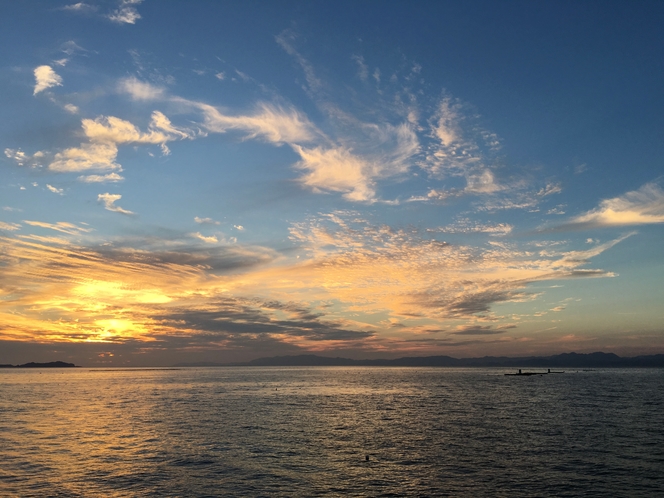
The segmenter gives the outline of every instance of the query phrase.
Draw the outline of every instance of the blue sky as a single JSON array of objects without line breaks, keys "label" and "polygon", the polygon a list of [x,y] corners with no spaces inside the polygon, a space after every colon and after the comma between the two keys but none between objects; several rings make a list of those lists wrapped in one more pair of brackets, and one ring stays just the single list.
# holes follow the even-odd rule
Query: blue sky
[{"label": "blue sky", "polygon": [[168,2],[117,0],[93,2],[19,2],[2,5],[0,86],[2,90],[0,216],[0,364],[58,357],[84,364],[153,365],[185,361],[232,361],[270,355],[312,352],[361,358],[443,354],[458,356],[551,354],[603,350],[629,355],[663,352],[664,202],[662,158],[664,154],[663,34],[664,8],[660,2]]}]

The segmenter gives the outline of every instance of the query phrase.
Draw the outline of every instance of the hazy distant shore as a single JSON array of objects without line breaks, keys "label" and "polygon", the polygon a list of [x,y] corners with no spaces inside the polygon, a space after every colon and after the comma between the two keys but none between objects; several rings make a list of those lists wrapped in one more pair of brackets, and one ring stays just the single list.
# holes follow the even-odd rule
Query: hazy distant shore
[{"label": "hazy distant shore", "polygon": [[664,354],[650,355],[631,357],[621,357],[612,353],[595,352],[586,354],[572,353],[566,353],[552,356],[508,357],[456,358],[446,356],[406,357],[394,359],[367,359],[357,360],[339,357],[328,357],[313,355],[278,356],[258,359],[242,363],[216,363],[212,362],[178,363],[174,367],[236,366],[357,366],[438,367],[524,367],[585,368],[641,368],[664,367]]},{"label": "hazy distant shore", "polygon": [[[404,357],[393,359],[354,359],[339,357],[331,357],[309,354],[258,358],[247,362],[226,363],[218,362],[181,362],[169,367],[214,367],[317,366],[349,366],[406,367],[473,367],[484,368],[488,367],[529,368],[664,368],[664,354],[646,355],[631,357],[621,357],[612,353],[595,352],[586,354],[580,353],[566,353],[550,356],[510,357],[495,357],[489,356],[473,358],[457,358],[446,356]],[[43,363],[32,362],[18,365],[0,364],[0,368],[78,368],[76,364],[60,361]],[[134,365],[124,367],[114,366],[119,369],[138,368]]]},{"label": "hazy distant shore", "polygon": [[42,363],[38,363],[32,362],[18,365],[6,364],[0,364],[0,368],[76,368],[77,366],[72,363],[68,363],[60,361],[55,361],[53,362]]}]

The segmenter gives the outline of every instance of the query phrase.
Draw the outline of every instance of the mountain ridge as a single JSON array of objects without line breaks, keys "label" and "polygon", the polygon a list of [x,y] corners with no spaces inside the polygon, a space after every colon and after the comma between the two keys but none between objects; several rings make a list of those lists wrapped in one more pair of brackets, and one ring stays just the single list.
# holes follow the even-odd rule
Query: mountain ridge
[{"label": "mountain ridge", "polygon": [[519,367],[614,368],[664,368],[664,354],[646,355],[641,355],[633,357],[621,357],[613,353],[596,352],[590,353],[577,353],[573,352],[549,356],[501,357],[488,356],[473,358],[455,358],[448,356],[403,357],[394,359],[367,359],[355,360],[350,358],[321,356],[313,354],[291,355],[258,358],[247,362],[229,363],[202,362],[194,363],[179,363],[173,366],[180,367],[234,366],[392,366],[405,367],[409,366],[444,367]]},{"label": "mountain ridge", "polygon": [[73,368],[78,367],[72,363],[68,363],[61,361],[53,361],[55,362],[39,363],[31,362],[23,364],[18,365],[6,364],[0,364],[0,368]]}]

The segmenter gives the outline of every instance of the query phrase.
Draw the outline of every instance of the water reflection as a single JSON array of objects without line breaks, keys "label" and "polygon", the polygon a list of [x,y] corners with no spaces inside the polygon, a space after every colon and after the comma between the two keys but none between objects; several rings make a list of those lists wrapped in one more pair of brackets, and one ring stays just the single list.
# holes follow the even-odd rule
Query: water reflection
[{"label": "water reflection", "polygon": [[660,474],[664,464],[662,370],[611,370],[525,378],[505,377],[499,369],[334,368],[237,368],[125,371],[8,371],[0,373],[0,496],[100,496],[345,495],[496,495],[652,495],[663,491]]}]

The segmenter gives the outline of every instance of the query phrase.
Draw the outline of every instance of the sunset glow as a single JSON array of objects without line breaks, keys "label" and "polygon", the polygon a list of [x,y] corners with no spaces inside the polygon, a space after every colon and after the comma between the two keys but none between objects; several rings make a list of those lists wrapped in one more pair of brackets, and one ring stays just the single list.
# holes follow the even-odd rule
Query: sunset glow
[{"label": "sunset glow", "polygon": [[[644,49],[645,41],[627,36],[620,52],[607,47],[615,32],[594,26],[583,5],[573,15],[543,3],[512,14],[528,19],[550,9],[551,35],[542,34],[539,56],[530,52],[527,29],[470,40],[461,30],[489,29],[468,10],[454,28],[446,13],[462,6],[444,2],[404,17],[405,3],[390,4],[385,23],[370,29],[377,5],[345,6],[354,21],[317,10],[317,3],[168,3],[141,1],[80,4],[24,2],[4,6],[3,40],[2,93],[0,216],[0,364],[53,358],[88,364],[163,365],[183,361],[242,361],[258,357],[310,352],[357,358],[444,354],[453,356],[516,355],[601,351],[629,354],[664,353],[664,219],[661,39]],[[428,26],[434,17],[441,26],[418,42],[416,25]],[[555,42],[561,25],[574,40],[574,50]],[[631,71],[634,53],[651,72]],[[21,33],[39,33],[19,45]],[[584,60],[593,60],[593,75],[586,72]],[[403,31],[388,27],[403,20]],[[576,57],[561,69],[559,60]]]}]

